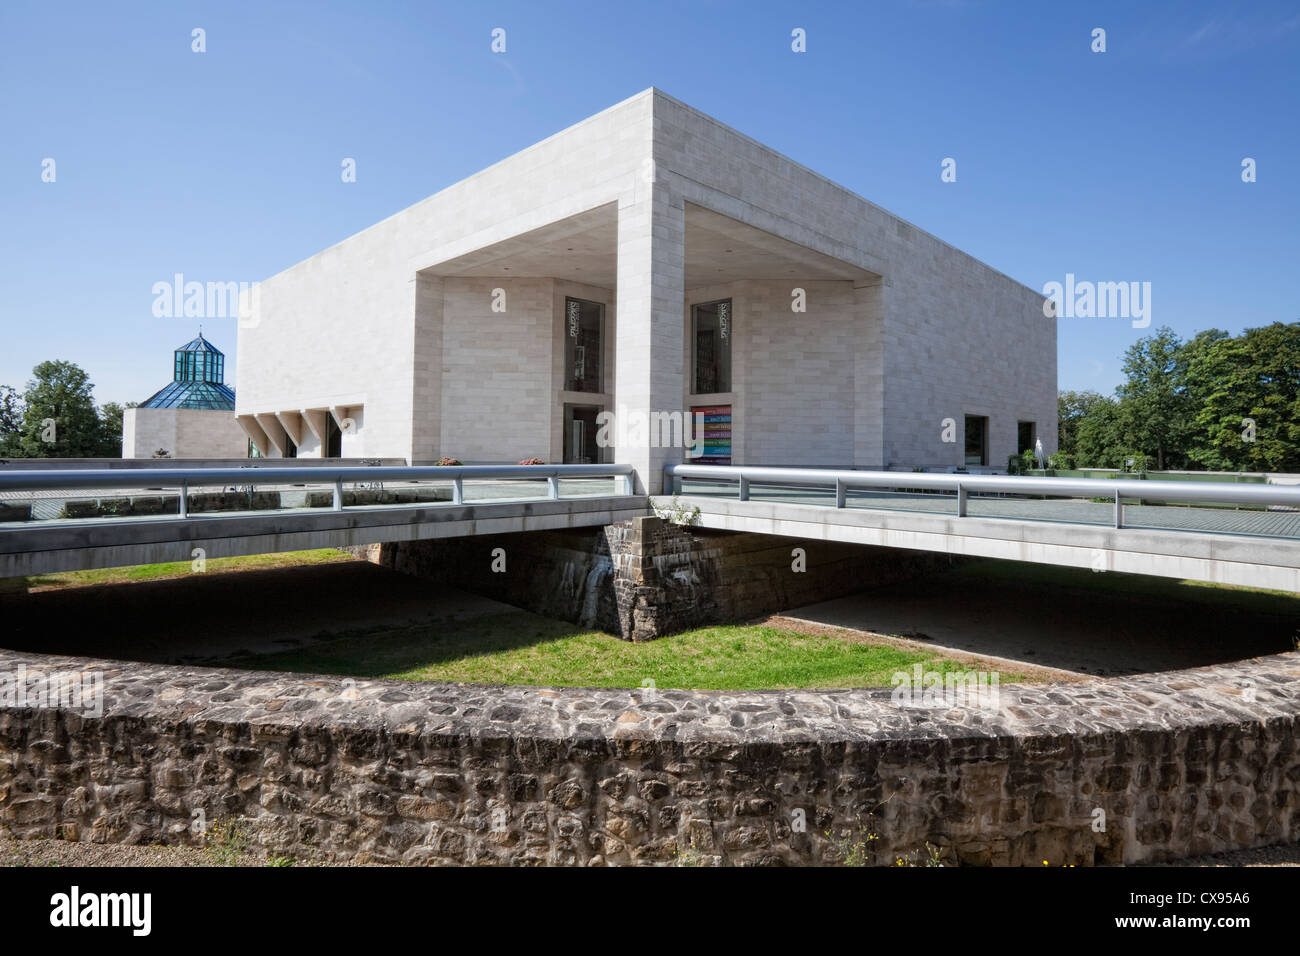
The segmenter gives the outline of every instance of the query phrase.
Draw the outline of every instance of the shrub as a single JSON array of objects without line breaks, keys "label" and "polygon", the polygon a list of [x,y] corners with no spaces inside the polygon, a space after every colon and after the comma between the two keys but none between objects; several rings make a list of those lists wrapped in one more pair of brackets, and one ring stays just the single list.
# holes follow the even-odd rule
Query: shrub
[{"label": "shrub", "polygon": [[527,458],[518,462],[519,465],[545,465],[544,461],[538,458]]},{"label": "shrub", "polygon": [[1057,452],[1051,454],[1048,458],[1048,467],[1055,470],[1072,470],[1074,467],[1074,459],[1072,455],[1064,452]]},{"label": "shrub", "polygon": [[684,504],[679,502],[678,497],[674,494],[670,504],[665,505],[651,497],[650,503],[659,518],[676,525],[689,527],[699,524],[701,517],[700,507],[696,506],[689,509]]},{"label": "shrub", "polygon": [[461,466],[463,463],[459,460],[453,458],[443,457],[435,464],[439,466]]}]

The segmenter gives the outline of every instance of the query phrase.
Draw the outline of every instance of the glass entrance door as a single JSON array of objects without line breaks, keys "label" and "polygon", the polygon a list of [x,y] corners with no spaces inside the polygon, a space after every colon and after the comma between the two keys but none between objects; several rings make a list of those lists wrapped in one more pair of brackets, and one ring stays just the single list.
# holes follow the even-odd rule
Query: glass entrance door
[{"label": "glass entrance door", "polygon": [[598,425],[597,418],[602,409],[600,405],[588,405],[564,404],[564,431],[563,464],[577,464],[598,463],[602,462],[602,451],[597,444]]}]

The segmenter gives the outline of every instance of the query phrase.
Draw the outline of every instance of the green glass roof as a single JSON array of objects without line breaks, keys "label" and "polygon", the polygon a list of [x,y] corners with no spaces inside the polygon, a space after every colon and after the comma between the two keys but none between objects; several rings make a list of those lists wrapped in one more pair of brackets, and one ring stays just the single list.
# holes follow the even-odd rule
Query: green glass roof
[{"label": "green glass roof", "polygon": [[173,381],[143,403],[140,407],[159,408],[190,408],[234,410],[235,392],[224,384]]},{"label": "green glass roof", "polygon": [[146,400],[140,407],[233,410],[235,394],[233,390],[224,384],[224,354],[204,338],[201,333],[197,337],[174,351],[174,374],[173,381]]}]

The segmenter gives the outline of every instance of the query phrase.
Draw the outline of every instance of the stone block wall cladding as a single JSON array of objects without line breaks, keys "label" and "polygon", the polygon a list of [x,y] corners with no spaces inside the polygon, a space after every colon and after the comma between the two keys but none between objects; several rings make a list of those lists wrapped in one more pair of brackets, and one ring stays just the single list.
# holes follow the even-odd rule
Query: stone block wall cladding
[{"label": "stone block wall cladding", "polygon": [[[441,382],[441,448],[463,461],[519,460],[535,456],[552,461],[550,444],[552,383],[553,283],[550,279],[481,279],[449,278],[444,280],[444,315],[456,315],[456,322],[445,322],[442,329]],[[493,311],[494,288],[503,289],[505,311]]]},{"label": "stone block wall cladding", "polygon": [[[1003,687],[997,709],[927,711],[896,706],[886,690],[719,692],[515,688],[272,674],[55,657],[0,651],[0,672],[103,670],[105,694],[101,716],[37,706],[0,708],[0,826],[14,836],[104,842],[194,844],[193,817],[241,819],[267,851],[302,858],[442,864],[582,865],[671,863],[679,851],[692,851],[707,865],[826,864],[837,858],[826,831],[877,832],[869,846],[886,865],[933,842],[949,860],[981,865],[1135,863],[1284,842],[1300,838],[1300,655],[1290,653],[1197,670],[1058,686]],[[1092,828],[1096,808],[1107,814],[1104,833]]]},{"label": "stone block wall cladding", "polygon": [[173,459],[235,458],[248,459],[248,437],[236,420],[233,411],[178,408],[127,408],[123,416],[123,457],[151,459],[158,449],[167,450]]},{"label": "stone block wall cladding", "polygon": [[[738,622],[759,615],[849,594],[866,586],[888,584],[949,565],[955,559],[945,555],[830,542],[685,528],[649,515],[599,529],[528,533],[391,543],[367,555],[384,566],[451,584],[524,608],[640,641],[708,624]],[[794,572],[794,548],[803,548],[805,570]],[[496,549],[504,550],[505,572],[493,571]]]},{"label": "stone block wall cladding", "polygon": [[[615,238],[600,232],[599,246],[618,255],[614,278],[578,294],[607,304],[605,406],[646,412],[672,410],[684,402],[733,405],[734,456],[737,463],[850,465],[867,468],[962,465],[964,416],[989,416],[988,463],[999,467],[1018,449],[1017,422],[1034,421],[1047,453],[1056,450],[1056,323],[1042,318],[1042,295],[722,123],[654,89],[645,91],[412,206],[262,283],[251,320],[239,323],[237,410],[241,415],[331,406],[351,408],[358,425],[345,436],[345,454],[430,461],[447,454],[465,460],[557,459],[562,453],[563,402],[577,400],[562,393],[562,353],[556,334],[567,280],[510,270],[510,242],[568,221],[616,217]],[[836,280],[784,269],[723,274],[707,289],[687,267],[708,257],[689,248],[703,231],[687,225],[690,210],[716,215],[837,260]],[[734,392],[726,396],[690,396],[689,304],[726,295],[735,299]],[[662,468],[679,450],[623,447],[612,452],[635,467],[648,492],[657,494]],[[509,313],[491,313],[489,291],[499,285],[510,297]],[[808,313],[790,312],[792,284],[808,292]],[[948,417],[958,424],[957,442],[942,441]],[[480,275],[488,262],[502,266],[495,279]],[[320,453],[309,439],[299,456]],[[491,417],[496,431],[474,427]]]}]

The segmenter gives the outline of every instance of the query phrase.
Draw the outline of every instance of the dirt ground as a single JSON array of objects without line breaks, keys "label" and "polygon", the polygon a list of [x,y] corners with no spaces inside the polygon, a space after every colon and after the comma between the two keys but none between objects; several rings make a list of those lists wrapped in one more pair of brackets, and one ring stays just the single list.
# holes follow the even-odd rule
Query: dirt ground
[{"label": "dirt ground", "polygon": [[395,572],[360,560],[308,566],[194,574],[167,580],[0,594],[0,645],[11,649],[179,664],[219,664],[228,659],[292,649],[351,629],[423,623],[443,623],[511,610],[500,603]]},{"label": "dirt ground", "polygon": [[[17,841],[0,834],[0,866],[127,867],[199,867],[225,865],[248,866],[265,866],[269,863],[259,855],[249,854],[238,857],[233,863],[220,862],[211,852],[195,847],[133,846],[50,840]],[[1223,867],[1300,867],[1300,843],[1296,843],[1173,861],[1155,866]],[[348,865],[354,864],[319,864],[312,861],[293,860],[289,866]]]},{"label": "dirt ground", "polygon": [[1288,651],[1299,621],[1261,608],[1254,595],[1241,591],[1240,600],[1216,605],[1057,586],[1043,587],[1026,586],[1013,578],[995,581],[949,575],[864,591],[852,596],[789,610],[781,616],[807,624],[844,628],[875,635],[902,635],[916,646],[1038,666],[1056,671],[1059,676],[1117,676],[1203,666]]},{"label": "dirt ground", "polygon": [[[798,633],[836,637],[848,641],[875,644],[884,643],[906,651],[934,652],[937,646],[933,642],[828,624],[817,623],[805,618],[779,614],[756,620],[751,623],[794,631]],[[944,656],[964,663],[972,670],[989,672],[1012,670],[1034,680],[1065,682],[1076,682],[1088,679],[1088,675],[1066,670],[1042,666],[1034,663],[993,656],[959,649],[943,648]]]}]

